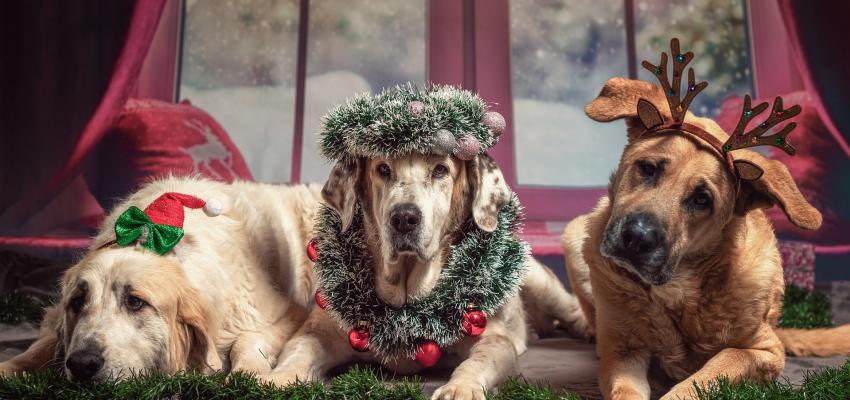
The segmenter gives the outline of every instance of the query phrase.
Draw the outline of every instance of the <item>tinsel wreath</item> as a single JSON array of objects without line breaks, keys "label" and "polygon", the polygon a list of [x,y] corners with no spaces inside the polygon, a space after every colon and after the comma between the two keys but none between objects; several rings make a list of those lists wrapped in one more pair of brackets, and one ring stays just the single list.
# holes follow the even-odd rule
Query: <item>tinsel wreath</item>
[{"label": "tinsel wreath", "polygon": [[387,89],[378,95],[361,94],[334,108],[323,118],[319,144],[322,154],[330,160],[341,160],[352,157],[378,157],[395,158],[415,153],[422,154],[444,153],[453,149],[469,152],[467,159],[476,154],[481,154],[494,145],[505,124],[502,116],[489,110],[488,105],[475,93],[450,86],[438,85],[428,85],[422,87],[410,83]]},{"label": "tinsel wreath", "polygon": [[386,304],[378,297],[374,283],[375,276],[371,258],[365,244],[362,211],[358,203],[350,227],[343,233],[339,214],[334,210],[324,206],[319,210],[317,230],[319,256],[315,264],[321,292],[327,304],[326,309],[346,330],[365,320],[369,330],[369,348],[386,361],[401,357],[414,358],[417,347],[423,340],[434,340],[442,349],[464,338],[461,324],[466,308],[472,303],[487,315],[493,315],[503,306],[506,300],[517,293],[526,271],[526,258],[530,252],[528,246],[517,238],[516,231],[520,226],[521,208],[515,194],[511,201],[500,210],[497,229],[490,233],[484,232],[470,219],[462,231],[465,235],[451,249],[449,259],[435,287],[427,297],[396,307]]}]

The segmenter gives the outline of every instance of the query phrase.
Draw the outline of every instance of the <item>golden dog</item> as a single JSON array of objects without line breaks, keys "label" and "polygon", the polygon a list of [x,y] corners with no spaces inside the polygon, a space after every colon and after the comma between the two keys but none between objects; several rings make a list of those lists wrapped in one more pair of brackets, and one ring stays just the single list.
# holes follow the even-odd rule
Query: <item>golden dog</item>
[{"label": "golden dog", "polygon": [[[765,170],[761,179],[741,182],[737,197],[733,178],[713,148],[693,136],[676,134],[640,138],[646,129],[637,116],[637,103],[642,97],[671,119],[662,89],[646,82],[616,78],[608,81],[597,98],[586,106],[587,116],[604,123],[625,117],[629,141],[608,187],[609,196],[602,198],[593,212],[572,221],[565,230],[563,240],[570,283],[596,333],[600,360],[599,384],[604,396],[611,399],[649,399],[650,393],[648,373],[660,373],[662,377],[678,383],[662,398],[694,398],[694,386],[725,376],[732,380],[776,378],[784,368],[784,352],[800,355],[850,354],[850,326],[810,331],[776,329],[784,291],[783,271],[774,233],[761,208],[780,206],[790,221],[802,229],[818,229],[822,215],[803,198],[784,165],[747,150],[736,150],[735,159],[750,161]],[[688,113],[684,121],[702,128],[722,142],[729,136],[714,122]]]},{"label": "golden dog", "polygon": [[[351,222],[356,202],[360,201],[363,207],[367,246],[375,262],[376,290],[381,299],[389,304],[400,305],[429,294],[436,284],[450,251],[450,245],[459,238],[461,224],[471,219],[484,231],[493,231],[496,227],[498,211],[510,200],[511,193],[497,165],[488,156],[480,155],[469,161],[462,161],[452,156],[411,155],[393,159],[361,159],[351,165],[337,164],[323,190],[324,199],[341,214],[344,227]],[[528,336],[527,319],[539,333],[549,331],[556,319],[573,331],[584,335],[587,328],[581,308],[549,269],[529,258],[529,270],[519,296],[509,299],[497,314],[489,318],[486,331],[478,337],[469,337],[443,351],[442,366],[456,367],[448,383],[434,392],[434,399],[484,399],[484,391],[497,385],[509,374],[516,372],[517,356],[526,350]],[[372,352],[358,353],[351,348],[343,330],[324,310],[314,309],[302,327],[285,346],[283,358],[268,379],[279,384],[320,378],[328,369],[354,361],[381,362]],[[421,368],[412,360],[398,360],[385,366],[404,373],[415,372]]]},{"label": "golden dog", "polygon": [[[0,364],[0,374],[16,373],[51,366],[63,366],[68,379],[81,381],[110,379],[145,370],[161,370],[170,373],[189,369],[202,371],[233,370],[261,373],[270,371],[285,341],[300,325],[312,300],[313,279],[309,261],[302,251],[320,201],[319,186],[278,186],[239,182],[230,185],[206,180],[171,178],[149,184],[123,202],[107,218],[88,255],[63,274],[58,302],[47,310],[41,328],[41,336],[26,352]],[[165,192],[180,192],[206,199],[214,198],[227,205],[225,214],[210,218],[198,209],[185,212],[185,235],[174,251],[162,256],[134,247],[100,247],[115,238],[114,225],[118,215],[130,206],[144,207]]]}]

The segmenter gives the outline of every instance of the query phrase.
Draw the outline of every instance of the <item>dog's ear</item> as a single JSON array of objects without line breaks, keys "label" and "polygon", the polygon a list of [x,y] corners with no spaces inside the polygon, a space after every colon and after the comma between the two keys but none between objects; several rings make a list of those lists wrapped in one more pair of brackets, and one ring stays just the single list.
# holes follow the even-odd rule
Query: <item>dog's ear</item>
[{"label": "dog's ear", "polygon": [[628,135],[630,140],[645,130],[654,127],[663,123],[665,117],[670,119],[669,110],[658,105],[665,105],[666,101],[660,87],[647,82],[616,77],[609,79],[605,84],[597,97],[585,106],[585,112],[587,116],[596,121],[603,122],[609,122],[619,119],[625,118],[628,128]]},{"label": "dog's ear", "polygon": [[172,362],[177,364],[172,366],[176,371],[181,369],[182,359],[186,360],[185,367],[204,372],[217,371],[222,368],[221,361],[218,355],[214,339],[210,333],[210,317],[206,308],[201,305],[199,294],[195,288],[187,288],[178,300],[176,332],[172,337],[173,344]]},{"label": "dog's ear", "polygon": [[339,213],[342,220],[342,231],[346,231],[352,222],[355,206],[357,199],[357,193],[362,160],[342,160],[333,167],[329,176],[322,190],[322,195],[325,202]]},{"label": "dog's ear", "polygon": [[776,205],[782,209],[789,221],[798,227],[808,230],[817,230],[822,224],[822,214],[808,202],[801,193],[785,165],[779,161],[771,160],[757,153],[747,150],[736,152],[735,168],[741,180],[741,186],[735,206],[735,212],[740,216],[755,208],[769,208]]},{"label": "dog's ear", "polygon": [[473,191],[472,212],[473,218],[478,227],[487,232],[491,232],[496,229],[498,221],[498,214],[501,208],[511,200],[512,191],[508,186],[501,171],[495,161],[486,154],[481,154],[470,160],[467,168],[471,185]]}]

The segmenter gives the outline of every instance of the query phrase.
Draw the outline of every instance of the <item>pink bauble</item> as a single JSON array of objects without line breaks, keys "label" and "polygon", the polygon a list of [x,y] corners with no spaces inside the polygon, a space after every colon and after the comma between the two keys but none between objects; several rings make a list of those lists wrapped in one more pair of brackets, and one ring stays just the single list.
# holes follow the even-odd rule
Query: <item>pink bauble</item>
[{"label": "pink bauble", "polygon": [[466,134],[457,139],[457,145],[453,152],[455,156],[463,160],[470,160],[474,158],[478,153],[480,149],[480,142],[473,135]]},{"label": "pink bauble", "polygon": [[425,104],[420,101],[412,101],[408,103],[408,109],[412,114],[416,115],[420,115],[424,113],[426,107]]},{"label": "pink bauble", "polygon": [[506,127],[506,122],[504,118],[500,113],[493,111],[488,111],[482,119],[482,123],[490,129],[494,137],[497,137],[501,135]]},{"label": "pink bauble", "polygon": [[457,145],[457,142],[453,134],[449,131],[445,129],[440,129],[435,135],[434,141],[432,147],[432,153],[439,155],[446,155],[451,154]]},{"label": "pink bauble", "polygon": [[429,368],[435,365],[441,357],[441,350],[438,344],[432,340],[426,340],[420,344],[415,354],[415,361],[421,366],[425,368]]}]

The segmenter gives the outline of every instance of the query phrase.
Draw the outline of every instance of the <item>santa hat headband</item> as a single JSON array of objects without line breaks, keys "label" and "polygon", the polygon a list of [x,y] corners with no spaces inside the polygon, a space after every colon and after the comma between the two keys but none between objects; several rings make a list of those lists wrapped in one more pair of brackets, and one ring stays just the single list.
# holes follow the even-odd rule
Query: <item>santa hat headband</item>
[{"label": "santa hat headband", "polygon": [[168,192],[159,197],[142,210],[135,206],[131,206],[119,216],[115,224],[116,239],[105,244],[100,248],[115,244],[122,246],[126,246],[136,243],[160,255],[164,255],[170,251],[177,245],[184,235],[183,225],[184,221],[184,208],[195,209],[203,209],[208,216],[216,216],[221,214],[222,208],[221,202],[215,199],[206,201],[194,196],[173,192]]},{"label": "santa hat headband", "polygon": [[454,87],[441,85],[429,85],[422,88],[409,83],[388,89],[377,95],[362,94],[333,109],[323,118],[320,145],[322,154],[330,160],[341,161],[357,157],[379,157],[394,158],[412,154],[451,154],[463,160],[469,160],[483,153],[496,144],[506,125],[505,119],[498,112],[490,111],[488,105],[475,93]]}]

